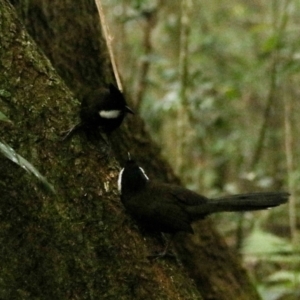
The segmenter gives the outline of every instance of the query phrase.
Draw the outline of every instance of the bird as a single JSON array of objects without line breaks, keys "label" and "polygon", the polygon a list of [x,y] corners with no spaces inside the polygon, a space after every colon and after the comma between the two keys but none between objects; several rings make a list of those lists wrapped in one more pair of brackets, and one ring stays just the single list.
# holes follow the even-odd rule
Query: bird
[{"label": "bird", "polygon": [[[118,181],[118,188],[120,195],[121,201],[128,212],[137,222],[141,226],[146,230],[150,232],[155,232],[168,233],[174,235],[179,232],[194,233],[193,229],[191,225],[195,221],[204,219],[208,215],[219,212],[237,212],[261,210],[277,206],[286,203],[289,197],[289,193],[285,192],[260,192],[239,194],[211,199],[183,187],[176,185],[150,180],[143,169],[129,156],[123,169],[119,172]],[[168,242],[165,250],[156,256],[162,257],[166,255],[169,244]]]},{"label": "bird", "polygon": [[128,106],[122,92],[113,84],[111,83],[100,88],[91,90],[82,97],[80,112],[80,117],[81,121],[70,129],[64,137],[63,141],[69,138],[76,132],[83,129],[87,132],[91,132],[100,127],[100,132],[108,135],[119,127],[127,113],[134,114],[133,110]]}]

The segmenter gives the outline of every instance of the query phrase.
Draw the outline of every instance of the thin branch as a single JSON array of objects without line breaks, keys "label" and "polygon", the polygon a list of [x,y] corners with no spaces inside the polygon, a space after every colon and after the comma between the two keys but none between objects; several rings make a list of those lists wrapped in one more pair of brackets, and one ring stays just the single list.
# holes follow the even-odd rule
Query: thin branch
[{"label": "thin branch", "polygon": [[[278,54],[280,41],[284,35],[288,20],[288,8],[292,0],[286,0],[283,5],[282,11],[277,7],[277,1],[273,2],[273,35],[277,35],[277,44],[274,50],[273,55],[272,63],[270,73],[270,85],[266,107],[264,112],[263,121],[260,131],[258,140],[256,144],[256,148],[254,154],[250,163],[250,168],[254,169],[261,157],[264,142],[266,134],[268,127],[269,118],[272,106],[273,101],[276,93],[277,87],[277,78],[278,72],[277,68],[279,63],[279,59]],[[278,15],[279,10],[283,12],[280,18]]]},{"label": "thin branch", "polygon": [[268,128],[269,118],[276,90],[277,67],[278,62],[276,53],[275,55],[274,53],[270,74],[271,72],[270,83],[270,87],[269,91],[266,105],[263,117],[263,122],[260,129],[259,136],[258,140],[256,144],[256,149],[254,150],[254,154],[250,163],[250,168],[248,169],[254,169],[261,157],[264,143],[266,134]]},{"label": "thin branch", "polygon": [[186,156],[187,139],[189,118],[188,111],[187,91],[188,77],[188,57],[189,51],[188,51],[190,31],[190,17],[192,6],[192,0],[181,0],[181,9],[180,32],[180,46],[179,65],[179,69],[180,91],[179,90],[180,103],[178,112],[177,133],[178,146],[177,147],[177,160],[176,164],[178,173],[180,174],[184,174],[184,163]]},{"label": "thin branch", "polygon": [[291,239],[295,246],[297,239],[297,225],[296,206],[296,202],[295,195],[296,191],[294,175],[294,171],[293,146],[292,121],[292,100],[288,97],[284,97],[284,114],[285,136],[285,148],[286,160],[288,176],[288,184],[291,195],[289,203],[289,223],[290,227]]},{"label": "thin branch", "polygon": [[122,85],[118,71],[115,58],[113,52],[112,42],[113,38],[110,33],[109,28],[106,21],[105,16],[103,9],[102,4],[100,0],[95,0],[96,5],[98,10],[100,20],[103,33],[105,39],[109,54],[113,69],[113,71],[119,90],[121,91],[123,90]]}]

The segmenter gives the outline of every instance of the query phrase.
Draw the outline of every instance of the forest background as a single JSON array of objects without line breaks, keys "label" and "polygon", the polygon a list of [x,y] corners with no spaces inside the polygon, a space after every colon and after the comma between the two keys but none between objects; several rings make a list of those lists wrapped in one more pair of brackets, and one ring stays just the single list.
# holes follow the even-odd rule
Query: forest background
[{"label": "forest background", "polygon": [[299,154],[300,104],[299,100],[300,40],[299,25],[300,1],[191,1],[125,1],[106,1],[104,4],[118,66],[126,87],[143,117],[152,136],[161,147],[162,152],[187,187],[209,196],[255,191],[287,189],[293,194],[289,205],[270,212],[239,214],[219,214],[213,217],[218,228],[226,238],[228,244],[242,253],[245,265],[256,282],[263,299],[298,299],[300,282],[300,262],[296,250],[299,246],[298,228],[299,210]]}]

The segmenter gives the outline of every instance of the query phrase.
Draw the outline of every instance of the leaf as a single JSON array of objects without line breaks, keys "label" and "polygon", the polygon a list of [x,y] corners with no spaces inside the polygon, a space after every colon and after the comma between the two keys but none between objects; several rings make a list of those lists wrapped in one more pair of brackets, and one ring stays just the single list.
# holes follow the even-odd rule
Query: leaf
[{"label": "leaf", "polygon": [[245,241],[243,247],[243,253],[247,255],[247,254],[252,255],[268,255],[269,258],[271,255],[287,253],[292,254],[293,250],[292,245],[287,241],[270,233],[262,231],[262,230],[258,228],[253,230],[253,231]]},{"label": "leaf", "polygon": [[270,275],[267,279],[269,283],[289,283],[293,286],[298,285],[300,284],[300,272],[297,272],[285,270],[280,270]]},{"label": "leaf", "polygon": [[24,158],[15,152],[15,150],[11,147],[5,143],[0,142],[0,152],[7,158],[18,165],[30,174],[35,176],[43,185],[43,186],[47,188],[47,190],[53,192],[51,193],[55,193],[54,187],[48,182],[44,176],[42,176],[40,172],[29,162]]},{"label": "leaf", "polygon": [[264,57],[271,54],[272,52],[281,48],[282,46],[280,38],[280,36],[278,33],[274,33],[273,35],[266,39],[262,46],[261,50],[261,54],[263,58]]}]

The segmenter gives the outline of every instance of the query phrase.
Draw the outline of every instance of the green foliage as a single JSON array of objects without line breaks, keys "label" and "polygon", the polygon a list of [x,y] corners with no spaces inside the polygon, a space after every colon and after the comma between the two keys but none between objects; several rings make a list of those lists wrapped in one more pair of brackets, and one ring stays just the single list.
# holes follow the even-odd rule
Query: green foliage
[{"label": "green foliage", "polygon": [[[262,230],[259,228],[255,228],[245,240],[242,251],[246,264],[251,264],[255,266],[254,269],[255,278],[259,281],[258,288],[263,299],[269,300],[282,299],[287,299],[288,296],[295,296],[300,285],[300,273],[295,266],[300,266],[300,258],[299,253],[288,240],[279,237],[275,235]],[[270,273],[267,275],[261,276],[266,273]]]},{"label": "green foliage", "polygon": [[[247,255],[264,256],[264,259],[269,260],[273,260],[272,255],[277,254],[283,254],[281,255],[291,254],[293,250],[292,244],[286,240],[270,233],[264,231],[259,228],[255,228],[244,241],[243,251],[242,249],[243,254]],[[299,261],[300,263],[300,256]]]},{"label": "green foliage", "polygon": [[[298,167],[288,176],[293,180],[287,180],[286,162],[285,99],[291,100],[292,113],[289,119],[292,129],[294,164],[298,166],[300,162],[300,145],[297,141],[300,133],[300,108],[299,95],[300,43],[297,29],[300,24],[300,2],[292,0],[276,0],[267,2],[235,1],[228,2],[212,1],[193,1],[193,12],[188,21],[190,28],[188,51],[188,79],[186,88],[188,124],[185,136],[186,153],[183,158],[185,166],[180,176],[188,187],[208,195],[259,190],[263,189],[274,190],[288,189],[288,184],[296,187],[296,193],[300,193],[298,184],[299,172]],[[145,84],[141,112],[153,136],[160,145],[165,156],[173,166],[179,161],[177,145],[182,145],[178,132],[178,124],[184,117],[180,109],[180,76],[178,67],[180,54],[180,19],[181,13],[179,4],[168,0],[163,2],[151,2],[158,12],[156,24],[151,28],[141,19],[121,24],[116,21],[121,17],[112,12],[110,23],[115,36],[117,56],[120,62],[121,72],[127,83],[127,88],[134,97],[145,46],[143,42],[144,34],[150,30],[152,51],[148,56],[156,58],[151,61]],[[246,241],[243,250],[260,260],[262,255],[269,268],[275,267],[273,274],[277,274],[276,265],[280,264],[287,273],[296,274],[297,270],[291,269],[291,264],[295,263],[295,269],[300,269],[294,248],[288,240],[255,228]],[[136,1],[124,0],[121,5],[117,0],[110,5],[121,8],[123,20],[131,12],[147,7],[149,1]],[[289,226],[287,208],[279,212],[281,217],[272,219],[273,211],[269,213],[264,226],[269,222],[269,228],[276,227],[285,228]],[[225,232],[227,227],[236,228],[236,222],[226,216],[217,216],[220,231]],[[256,220],[265,216],[257,214],[247,220],[248,231]],[[264,276],[259,276],[266,288],[269,274],[263,269]],[[279,299],[279,295],[273,295],[273,299]],[[229,241],[235,238],[232,233]],[[295,214],[299,217],[299,209]]]},{"label": "green foliage", "polygon": [[264,283],[258,286],[258,289],[263,299],[268,300],[289,300],[298,299],[300,291],[299,292],[300,280],[300,273],[298,272],[289,271],[285,270],[281,270],[274,273],[269,276],[264,282]]}]

